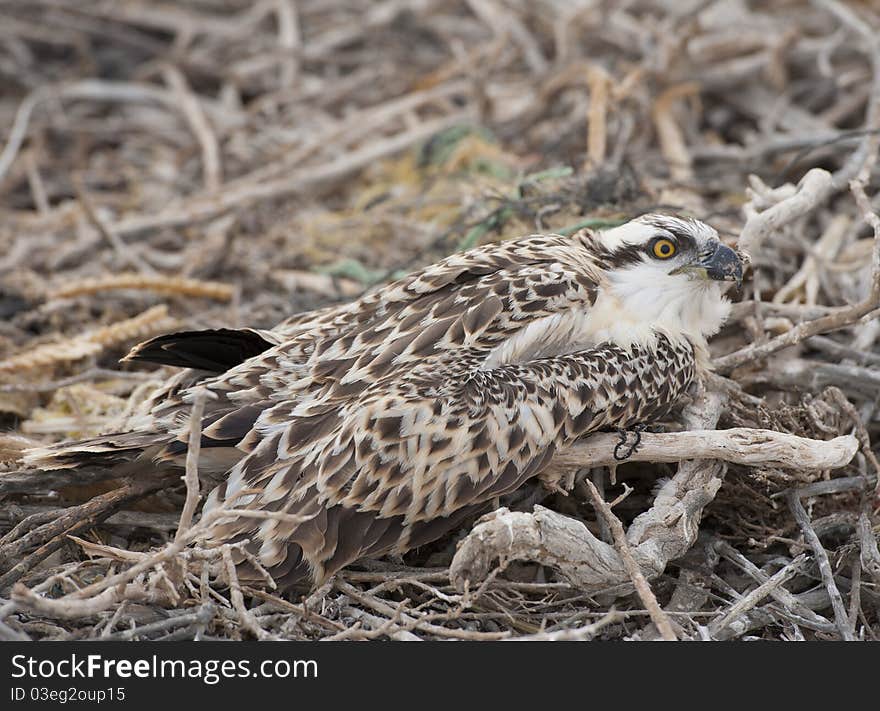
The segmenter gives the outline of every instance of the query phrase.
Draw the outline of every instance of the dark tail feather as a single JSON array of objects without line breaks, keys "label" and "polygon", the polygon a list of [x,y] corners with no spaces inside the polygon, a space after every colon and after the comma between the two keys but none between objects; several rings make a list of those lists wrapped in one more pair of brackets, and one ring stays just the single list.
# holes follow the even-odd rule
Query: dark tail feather
[{"label": "dark tail feather", "polygon": [[271,340],[271,334],[248,329],[213,329],[198,331],[188,331],[168,334],[151,339],[134,347],[122,361],[149,362],[159,364],[198,369],[216,373],[222,373],[263,352],[277,344]]},{"label": "dark tail feather", "polygon": [[162,437],[153,432],[132,432],[100,436],[85,440],[67,442],[24,450],[19,461],[27,468],[21,470],[0,473],[0,496],[13,493],[38,492],[65,487],[89,485],[105,480],[129,476],[148,477],[162,476],[171,469],[162,463],[153,462],[153,457],[162,445],[167,444],[168,436]]},{"label": "dark tail feather", "polygon": [[158,450],[161,445],[167,444],[169,437],[162,438],[154,432],[129,432],[104,435],[77,441],[71,441],[29,449],[24,452],[21,460],[24,465],[47,471],[62,469],[72,469],[84,466],[111,468],[133,461],[145,453],[151,453]]}]

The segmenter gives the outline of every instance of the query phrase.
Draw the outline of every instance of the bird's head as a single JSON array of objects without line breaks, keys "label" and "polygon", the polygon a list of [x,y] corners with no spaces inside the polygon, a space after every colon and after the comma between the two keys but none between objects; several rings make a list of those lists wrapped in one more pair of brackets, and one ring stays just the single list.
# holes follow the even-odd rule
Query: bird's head
[{"label": "bird's head", "polygon": [[721,242],[717,233],[712,227],[700,221],[656,214],[649,214],[596,235],[597,261],[605,272],[607,288],[623,309],[622,318],[667,331],[676,331],[704,339],[718,331],[728,314],[730,305],[724,293],[732,283],[742,283],[743,261],[735,251]]}]

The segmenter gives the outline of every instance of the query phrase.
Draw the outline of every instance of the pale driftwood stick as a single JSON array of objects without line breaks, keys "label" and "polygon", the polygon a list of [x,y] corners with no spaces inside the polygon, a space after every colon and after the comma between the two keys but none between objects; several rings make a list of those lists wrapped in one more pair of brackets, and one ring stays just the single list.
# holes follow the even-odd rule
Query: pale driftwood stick
[{"label": "pale driftwood stick", "polygon": [[129,584],[124,588],[110,587],[100,594],[84,600],[76,600],[68,596],[55,600],[40,595],[19,582],[12,587],[12,601],[21,607],[55,619],[73,620],[102,612],[123,600],[135,600],[139,602],[150,603],[158,602],[157,598],[139,586]]},{"label": "pale driftwood stick", "polygon": [[[46,522],[44,514],[35,514],[34,520],[41,524],[16,538],[4,537],[8,542],[0,547],[0,565],[4,571],[0,579],[0,590],[18,580],[65,541],[64,536],[95,525],[127,502],[140,498],[163,487],[163,480],[159,479],[128,483],[109,492],[96,496],[82,504],[58,510],[55,516]],[[27,530],[29,526],[27,519],[15,528],[21,532]],[[26,557],[22,558],[27,552],[34,550]],[[6,565],[11,563],[7,570]]]},{"label": "pale driftwood stick", "polygon": [[342,608],[342,614],[355,620],[369,625],[370,629],[358,629],[354,627],[350,627],[335,634],[323,638],[322,641],[335,641],[352,638],[361,639],[373,639],[380,636],[386,636],[395,641],[422,642],[422,638],[402,628],[392,620],[384,619],[366,612],[354,606],[347,606]]},{"label": "pale driftwood stick", "polygon": [[[459,590],[464,590],[466,582],[476,583],[486,578],[490,571],[494,560],[530,560],[552,567],[574,587],[594,592],[610,586],[626,583],[629,578],[618,555],[612,546],[599,540],[580,522],[536,505],[532,513],[512,512],[506,508],[501,508],[481,519],[459,545],[450,568],[450,579]],[[650,564],[638,551],[634,551],[634,556],[641,567]]]},{"label": "pale driftwood stick", "polygon": [[799,343],[807,338],[837,330],[853,324],[877,310],[880,305],[880,298],[872,288],[872,293],[863,301],[853,305],[840,308],[826,316],[799,324],[790,330],[763,343],[753,344],[733,353],[715,360],[713,366],[718,373],[727,373],[739,366],[750,361],[765,357],[779,350]]},{"label": "pale driftwood stick", "polygon": [[731,625],[740,617],[776,591],[786,582],[796,575],[807,556],[800,555],[764,582],[732,604],[725,613],[711,622],[708,627],[710,636],[716,638],[724,630]]},{"label": "pale driftwood stick", "polygon": [[870,518],[869,517],[867,511],[863,511],[860,515],[858,523],[858,533],[860,545],[860,556],[862,568],[867,572],[877,585],[880,585],[880,550],[878,547],[877,538],[873,532]]},{"label": "pale driftwood stick", "polygon": [[862,453],[869,462],[875,473],[876,485],[880,487],[880,463],[872,448],[869,435],[861,414],[839,389],[835,388],[829,391],[829,394],[842,411],[848,415],[854,427],[854,435],[858,439]]},{"label": "pale driftwood stick", "polygon": [[212,620],[217,609],[212,602],[204,602],[195,611],[179,615],[131,629],[110,633],[101,637],[101,641],[129,641],[142,639],[146,636],[160,632],[166,632],[190,625],[205,626]]},{"label": "pale driftwood stick", "polygon": [[30,149],[25,152],[24,157],[25,171],[33,200],[37,208],[38,213],[43,216],[47,216],[51,213],[51,209],[45,185],[41,175],[34,149]]},{"label": "pale driftwood stick", "polygon": [[210,123],[203,112],[199,99],[195,96],[184,76],[176,66],[168,65],[163,68],[162,72],[164,80],[173,94],[180,109],[200,146],[202,154],[202,164],[205,187],[206,191],[213,192],[220,188],[222,181],[222,169],[219,144]]},{"label": "pale driftwood stick", "polygon": [[186,498],[180,517],[180,522],[174,540],[180,540],[191,527],[194,514],[200,498],[199,474],[198,465],[201,444],[202,428],[202,423],[208,391],[204,388],[198,388],[195,394],[190,415],[188,446],[185,465]]},{"label": "pale driftwood stick", "polygon": [[155,275],[156,273],[152,266],[140,257],[133,248],[126,244],[121,238],[101,216],[79,177],[74,177],[73,182],[74,189],[85,216],[91,224],[115,251],[122,262],[142,273]]},{"label": "pale driftwood stick", "polygon": [[[795,595],[784,588],[778,587],[770,591],[770,596],[780,604],[788,614],[787,616],[797,622],[797,624],[817,631],[832,632],[836,630],[835,625],[802,603]],[[760,584],[767,582],[770,577],[729,544],[719,540],[713,545],[719,554],[739,567],[748,575]]]},{"label": "pale driftwood stick", "polygon": [[588,116],[587,159],[585,163],[585,170],[594,169],[602,165],[605,161],[607,138],[607,116],[610,80],[608,73],[600,65],[590,65],[587,69],[587,81],[589,86],[590,98]]},{"label": "pale driftwood stick", "polygon": [[[671,462],[704,459],[717,459],[741,465],[807,469],[832,469],[844,466],[851,461],[860,446],[854,435],[841,436],[828,441],[816,440],[770,430],[747,428],[733,428],[726,430],[700,430],[671,433],[642,433],[639,447],[626,461]],[[599,433],[591,436],[554,455],[553,465],[568,468],[619,464],[614,458],[613,451],[620,438],[614,433]]]},{"label": "pale driftwood stick", "polygon": [[274,637],[265,631],[245,605],[241,587],[238,578],[235,565],[232,557],[230,545],[224,544],[221,548],[221,552],[233,607],[242,626],[249,631],[259,640],[270,639]]},{"label": "pale driftwood stick", "polygon": [[[409,630],[415,630],[445,638],[472,640],[500,640],[510,636],[509,632],[483,632],[460,629],[445,628],[427,621],[423,621],[409,614],[404,613],[381,599],[356,588],[349,583],[337,577],[332,584],[342,593],[361,604],[391,619],[400,618],[402,626]],[[413,614],[425,614],[416,612]]]},{"label": "pale driftwood stick", "polygon": [[627,541],[623,525],[604,500],[595,486],[591,481],[586,479],[585,483],[592,497],[594,507],[604,519],[609,527],[614,540],[616,549],[637,592],[649,613],[651,618],[664,640],[669,641],[677,641],[677,637],[667,616],[660,606],[637,562]]},{"label": "pale driftwood stick", "polygon": [[835,311],[835,307],[817,305],[795,304],[791,303],[781,304],[751,300],[744,300],[732,304],[729,322],[735,321],[740,322],[748,318],[753,318],[756,310],[760,309],[764,315],[790,319],[799,321],[819,318]]},{"label": "pale driftwood stick", "polygon": [[282,60],[280,82],[282,86],[286,87],[292,84],[299,73],[300,67],[298,54],[302,48],[302,40],[297,9],[295,3],[291,0],[278,0],[275,9],[278,27],[278,42],[285,54],[290,55]]},{"label": "pale driftwood stick", "polygon": [[693,179],[693,160],[687,146],[686,140],[674,116],[672,109],[672,103],[697,93],[700,85],[690,82],[671,87],[658,96],[654,104],[652,116],[661,152],[669,168],[670,177],[674,183],[682,183]]},{"label": "pale driftwood stick", "polygon": [[35,90],[24,99],[18,108],[8,139],[0,156],[0,184],[13,163],[27,135],[27,130],[31,115],[36,106],[50,94],[48,87],[42,86]]},{"label": "pale driftwood stick", "polygon": [[852,221],[851,217],[845,214],[838,214],[833,217],[825,228],[817,241],[813,250],[806,255],[800,268],[776,293],[773,297],[774,303],[797,302],[802,289],[805,300],[808,304],[816,304],[820,282],[819,273],[821,264],[833,261],[849,232]]},{"label": "pale driftwood stick", "polygon": [[597,633],[607,626],[622,621],[625,617],[621,612],[612,609],[595,622],[577,628],[557,630],[552,632],[541,632],[533,634],[509,638],[503,641],[518,642],[543,641],[583,641],[593,639]]},{"label": "pale driftwood stick", "polygon": [[58,619],[76,619],[105,611],[123,599],[133,599],[134,586],[128,586],[122,595],[120,589],[115,587],[106,589],[100,594],[85,600],[76,600],[66,597],[60,600],[56,600],[41,596],[31,590],[21,583],[16,583],[12,589],[11,599],[20,608]]},{"label": "pale driftwood stick", "polygon": [[826,552],[818,536],[812,526],[809,517],[801,502],[798,490],[792,490],[787,497],[789,505],[802,532],[806,541],[812,550],[818,566],[829,597],[831,602],[838,631],[842,638],[847,641],[853,641],[853,636],[850,628],[848,615],[840,592],[834,580],[833,572]]},{"label": "pale driftwood stick", "polygon": [[[221,507],[206,514],[183,535],[158,550],[148,554],[143,554],[141,560],[127,569],[72,592],[59,599],[41,598],[41,613],[52,616],[51,610],[55,610],[63,618],[69,609],[68,603],[72,601],[89,601],[104,594],[109,589],[121,590],[119,599],[129,599],[128,595],[138,595],[139,586],[131,583],[141,573],[158,568],[163,563],[174,559],[191,543],[207,532],[214,523],[226,516],[248,516],[259,519],[278,518],[300,522],[305,518],[279,512],[249,511],[226,509]],[[20,601],[26,604],[27,598],[19,596]],[[150,486],[158,486],[154,481]]]},{"label": "pale driftwood stick", "polygon": [[[826,480],[821,480],[799,487],[798,491],[801,498],[823,495],[834,494],[852,491],[863,491],[870,485],[872,480],[864,476],[856,476],[852,477],[842,477]],[[779,498],[785,496],[786,492],[781,492],[770,494],[771,499]]]},{"label": "pale driftwood stick", "polygon": [[737,248],[749,255],[759,251],[762,243],[770,234],[797,218],[801,217],[824,201],[831,192],[832,176],[827,170],[813,168],[804,176],[795,190],[789,185],[770,190],[757,176],[750,176],[751,187],[746,191],[750,199],[744,208],[747,216],[746,222],[737,242]]},{"label": "pale driftwood stick", "polygon": [[762,368],[740,375],[737,380],[742,386],[768,385],[779,390],[799,392],[819,392],[828,387],[839,388],[855,400],[875,400],[880,392],[880,371],[875,366],[863,367],[851,364],[831,363],[807,359],[780,356],[769,360],[766,368]]},{"label": "pale driftwood stick", "polygon": [[849,609],[848,616],[848,628],[855,639],[859,614],[861,613],[861,562],[859,557],[854,557],[852,561],[850,583]]}]

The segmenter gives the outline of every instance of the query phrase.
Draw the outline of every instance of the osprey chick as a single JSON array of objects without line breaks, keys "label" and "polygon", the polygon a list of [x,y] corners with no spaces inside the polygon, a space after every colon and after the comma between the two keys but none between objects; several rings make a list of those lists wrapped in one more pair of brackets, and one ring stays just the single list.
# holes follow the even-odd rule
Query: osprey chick
[{"label": "osprey chick", "polygon": [[730,308],[723,294],[729,282],[742,280],[742,262],[704,222],[650,214],[602,233],[585,230],[571,236],[533,236],[458,253],[350,303],[295,316],[270,331],[220,330],[171,334],[140,344],[127,358],[188,367],[157,393],[130,431],[31,451],[25,461],[45,469],[95,465],[144,472],[182,467],[186,455],[189,411],[196,385],[211,392],[202,423],[201,475],[213,488],[204,506],[291,513],[298,519],[222,516],[210,531],[213,543],[243,542],[283,588],[307,577],[314,584],[359,558],[409,550],[438,538],[499,495],[510,493],[546,469],[556,449],[597,430],[631,427],[664,417],[707,364],[706,338],[718,331]]}]

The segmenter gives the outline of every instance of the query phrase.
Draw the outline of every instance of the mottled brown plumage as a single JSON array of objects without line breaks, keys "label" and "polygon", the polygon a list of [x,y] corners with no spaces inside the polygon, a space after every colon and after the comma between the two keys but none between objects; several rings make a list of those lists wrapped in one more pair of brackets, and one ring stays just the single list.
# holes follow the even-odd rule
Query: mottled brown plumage
[{"label": "mottled brown plumage", "polygon": [[[201,475],[215,486],[204,506],[283,512],[301,520],[223,517],[212,529],[213,542],[243,541],[282,586],[307,577],[315,583],[358,558],[409,550],[439,537],[498,496],[513,491],[546,468],[555,450],[594,430],[627,427],[664,417],[693,381],[704,360],[705,336],[720,326],[723,299],[715,277],[670,276],[671,261],[659,267],[646,251],[658,233],[675,240],[681,271],[703,269],[722,251],[712,230],[701,223],[654,216],[600,236],[588,231],[572,236],[535,236],[456,254],[351,303],[294,316],[271,331],[219,331],[161,337],[137,348],[132,358],[203,367],[173,377],[131,424],[132,431],[32,452],[28,460],[43,468],[76,466],[82,462],[180,467],[185,456],[190,406],[196,384],[210,392],[202,425]],[[642,314],[637,278],[647,278],[661,296],[680,288],[686,297],[653,315],[653,301]],[[223,346],[212,352],[212,332]]]}]

